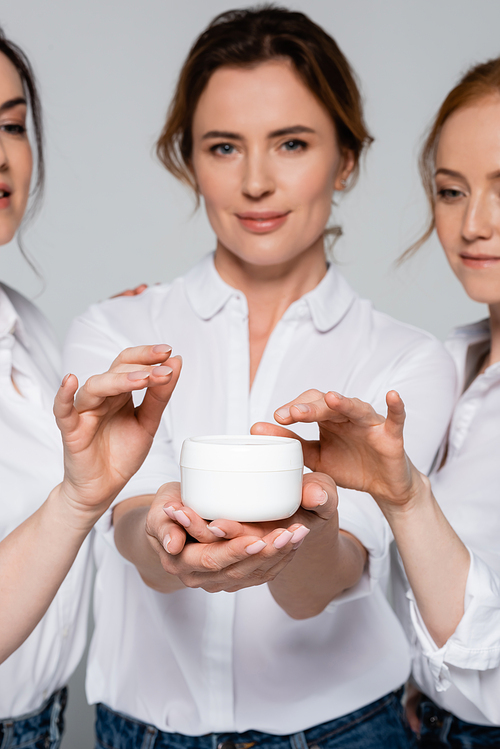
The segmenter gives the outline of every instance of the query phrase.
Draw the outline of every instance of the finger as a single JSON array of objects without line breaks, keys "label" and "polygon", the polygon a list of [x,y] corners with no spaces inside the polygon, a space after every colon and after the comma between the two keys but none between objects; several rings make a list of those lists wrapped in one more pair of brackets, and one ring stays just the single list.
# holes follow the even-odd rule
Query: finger
[{"label": "finger", "polygon": [[179,503],[180,495],[180,486],[179,482],[170,482],[160,487],[152,503],[146,519],[146,532],[154,548],[158,553],[158,549],[155,545],[154,541],[166,551],[174,555],[180,553],[184,546],[186,539],[186,530],[177,523],[173,521],[165,514],[164,507],[170,503]]},{"label": "finger", "polygon": [[322,473],[315,472],[315,473],[306,474],[303,479],[303,488],[301,505],[305,510],[313,511],[320,517],[325,520],[331,518],[336,514],[338,506],[338,497],[336,485],[331,477]]},{"label": "finger", "polygon": [[67,374],[63,379],[60,387],[55,397],[53,411],[58,426],[64,436],[74,429],[75,429],[78,423],[79,416],[74,407],[74,397],[78,387],[78,378],[73,374]]},{"label": "finger", "polygon": [[331,412],[343,417],[351,422],[361,426],[376,426],[385,422],[384,417],[377,413],[370,404],[363,401],[357,398],[348,398],[333,391],[331,391],[325,394],[324,403]]},{"label": "finger", "polygon": [[167,344],[156,344],[154,345],[147,345],[125,348],[115,359],[111,365],[110,370],[120,370],[120,368],[129,369],[131,365],[136,366],[139,370],[141,365],[152,365],[164,362],[168,359],[172,351],[172,347]]},{"label": "finger", "polygon": [[296,413],[306,413],[307,411],[302,411],[301,407],[320,400],[322,399],[324,395],[320,390],[311,389],[306,391],[293,400],[276,410],[274,415],[278,422],[290,424],[294,422],[295,420],[290,412],[292,406],[298,407]]},{"label": "finger", "polygon": [[388,409],[387,414],[386,427],[391,436],[396,437],[401,437],[403,433],[403,429],[406,417],[405,407],[403,402],[397,391],[392,390],[387,393],[386,397],[386,401]]},{"label": "finger", "polygon": [[138,295],[148,288],[146,284],[141,284],[133,289],[127,289],[120,293],[114,295],[110,298],[117,298],[123,296],[129,297]]},{"label": "finger", "polygon": [[162,374],[158,374],[158,370],[164,369],[163,366],[153,368],[146,393],[142,402],[136,409],[136,418],[143,428],[153,437],[160,423],[163,412],[170,399],[178,381],[182,367],[182,358],[179,356],[169,358],[169,369],[171,369],[171,375],[165,376]]},{"label": "finger", "polygon": [[91,376],[77,393],[75,400],[75,408],[79,413],[96,409],[104,402],[106,398],[129,393],[145,388],[148,384],[151,376],[157,388],[159,384],[168,384],[172,378],[174,369],[169,366],[159,366],[154,368],[156,373],[152,376],[149,369],[129,372],[119,372],[109,371],[103,374]]},{"label": "finger", "polygon": [[264,435],[286,437],[296,439],[300,442],[302,447],[305,465],[313,470],[318,463],[320,456],[320,445],[319,441],[313,440],[305,440],[290,430],[280,426],[266,422],[258,422],[251,427],[250,434],[259,434]]}]

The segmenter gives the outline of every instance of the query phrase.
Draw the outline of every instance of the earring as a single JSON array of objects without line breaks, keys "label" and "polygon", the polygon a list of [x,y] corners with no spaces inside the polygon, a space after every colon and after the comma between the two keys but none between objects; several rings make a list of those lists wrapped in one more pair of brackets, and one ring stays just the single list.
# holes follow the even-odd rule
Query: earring
[{"label": "earring", "polygon": [[342,179],[340,180],[342,187],[345,187],[347,183],[346,179]]}]

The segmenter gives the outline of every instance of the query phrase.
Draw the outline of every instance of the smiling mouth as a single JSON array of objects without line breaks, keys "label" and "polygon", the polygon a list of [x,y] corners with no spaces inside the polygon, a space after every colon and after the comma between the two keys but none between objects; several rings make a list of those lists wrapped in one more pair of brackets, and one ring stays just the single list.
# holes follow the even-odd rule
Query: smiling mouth
[{"label": "smiling mouth", "polygon": [[465,265],[471,267],[490,266],[500,261],[500,256],[478,255],[460,254],[460,258]]},{"label": "smiling mouth", "polygon": [[0,189],[0,199],[3,198],[10,197],[11,193],[9,191]]}]

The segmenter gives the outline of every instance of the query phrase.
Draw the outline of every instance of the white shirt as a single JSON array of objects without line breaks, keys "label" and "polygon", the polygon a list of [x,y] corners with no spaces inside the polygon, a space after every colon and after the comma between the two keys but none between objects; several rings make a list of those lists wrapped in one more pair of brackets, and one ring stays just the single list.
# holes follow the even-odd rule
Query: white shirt
[{"label": "white shirt", "polygon": [[[230,594],[187,589],[166,595],[146,588],[134,566],[124,560],[114,546],[109,523],[102,522],[97,538],[96,630],[91,648],[87,685],[88,698],[165,730],[195,735],[211,732],[257,730],[278,734],[296,732],[358,709],[401,685],[408,676],[410,661],[406,638],[384,595],[390,537],[387,525],[372,499],[356,492],[341,493],[341,526],[355,534],[370,552],[369,574],[318,617],[295,622],[276,604],[266,584]],[[65,367],[81,376],[107,365],[124,346],[166,342],[184,357],[183,371],[151,455],[121,497],[156,490],[163,481],[179,479],[178,459],[182,442],[188,435],[246,433],[256,420],[272,420],[274,410],[310,387],[366,398],[384,413],[386,391],[395,387],[407,403],[409,451],[418,465],[427,470],[448,423],[454,400],[454,365],[442,346],[432,337],[373,310],[370,301],[360,300],[332,265],[318,286],[289,307],[270,336],[251,390],[249,386],[248,308],[244,294],[221,281],[210,255],[182,279],[150,288],[138,297],[115,299],[93,307],[73,324],[67,345]],[[300,433],[313,436],[318,428],[305,424]]]},{"label": "white shirt", "polygon": [[[464,615],[456,630],[443,647],[438,648],[427,631],[408,586],[399,595],[398,609],[402,609],[405,591],[411,605],[402,612],[402,619],[412,640],[414,659],[413,676],[420,689],[440,706],[468,722],[486,725],[500,725],[500,404],[500,363],[495,363],[475,379],[460,397],[451,422],[446,462],[441,470],[435,471],[431,477],[433,491],[448,520],[471,553],[471,564],[466,587]],[[460,391],[466,386],[477,369],[478,360],[489,348],[490,339],[489,322],[485,321],[458,329],[448,339],[447,346],[458,366]]]},{"label": "white shirt", "polygon": [[[0,538],[4,538],[39,507],[62,478],[63,472],[61,437],[52,413],[53,399],[60,382],[58,349],[50,327],[40,311],[21,295],[4,285],[0,285]],[[0,666],[0,719],[18,716],[39,708],[45,699],[65,684],[81,658],[85,646],[87,613],[90,592],[88,579],[90,544],[87,540],[44,617],[22,646]],[[12,377],[22,394],[13,387]]]}]

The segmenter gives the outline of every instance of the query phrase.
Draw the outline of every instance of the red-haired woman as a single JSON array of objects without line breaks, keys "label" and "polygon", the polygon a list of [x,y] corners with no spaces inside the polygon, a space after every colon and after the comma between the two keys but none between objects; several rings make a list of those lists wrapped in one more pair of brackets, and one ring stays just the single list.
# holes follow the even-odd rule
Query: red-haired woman
[{"label": "red-haired woman", "polygon": [[[365,403],[329,393],[324,398],[317,392],[298,398],[299,411],[290,404],[276,414],[280,423],[320,420],[322,447],[304,445],[309,467],[331,474],[342,485],[366,490],[374,496],[391,525],[405,571],[396,565],[396,607],[413,646],[413,682],[419,690],[411,689],[407,708],[421,747],[500,747],[500,518],[498,499],[500,472],[497,453],[500,436],[500,57],[470,69],[445,99],[429,132],[421,157],[421,172],[432,210],[432,221],[422,241],[435,229],[451,267],[471,299],[489,305],[489,319],[453,331],[447,345],[458,367],[460,394],[447,436],[429,481],[416,471],[404,454],[402,434],[404,407],[397,393],[389,393],[387,422]],[[277,431],[268,425],[258,431]]]},{"label": "red-haired woman", "polygon": [[[257,419],[269,419],[278,404],[318,382],[359,394],[380,408],[388,388],[400,388],[408,405],[409,452],[422,470],[427,470],[448,421],[454,398],[454,369],[448,356],[433,338],[373,310],[370,302],[359,299],[325,256],[325,235],[334,197],[354,181],[362,151],[370,140],[363,119],[360,96],[351,68],[332,38],[303,14],[272,7],[227,12],[215,19],[194,44],[183,67],[157,152],[167,168],[194,188],[205,207],[216,238],[216,250],[183,278],[151,288],[136,298],[112,300],[93,308],[72,327],[66,363],[79,374],[103,365],[118,347],[164,334],[184,354],[183,376],[144,475],[168,482],[156,499],[141,494],[140,473],[97,538],[96,626],[87,681],[89,701],[98,703],[97,746],[110,748],[154,746],[231,747],[404,747],[412,740],[401,718],[398,690],[409,673],[409,647],[384,594],[390,533],[381,513],[371,499],[356,493],[343,497],[339,512],[332,480],[318,473],[305,476],[302,509],[285,523],[245,525],[234,539],[235,526],[223,519],[208,525],[180,502],[177,461],[183,440],[192,435],[246,433]],[[185,544],[186,534],[199,542]]]}]

